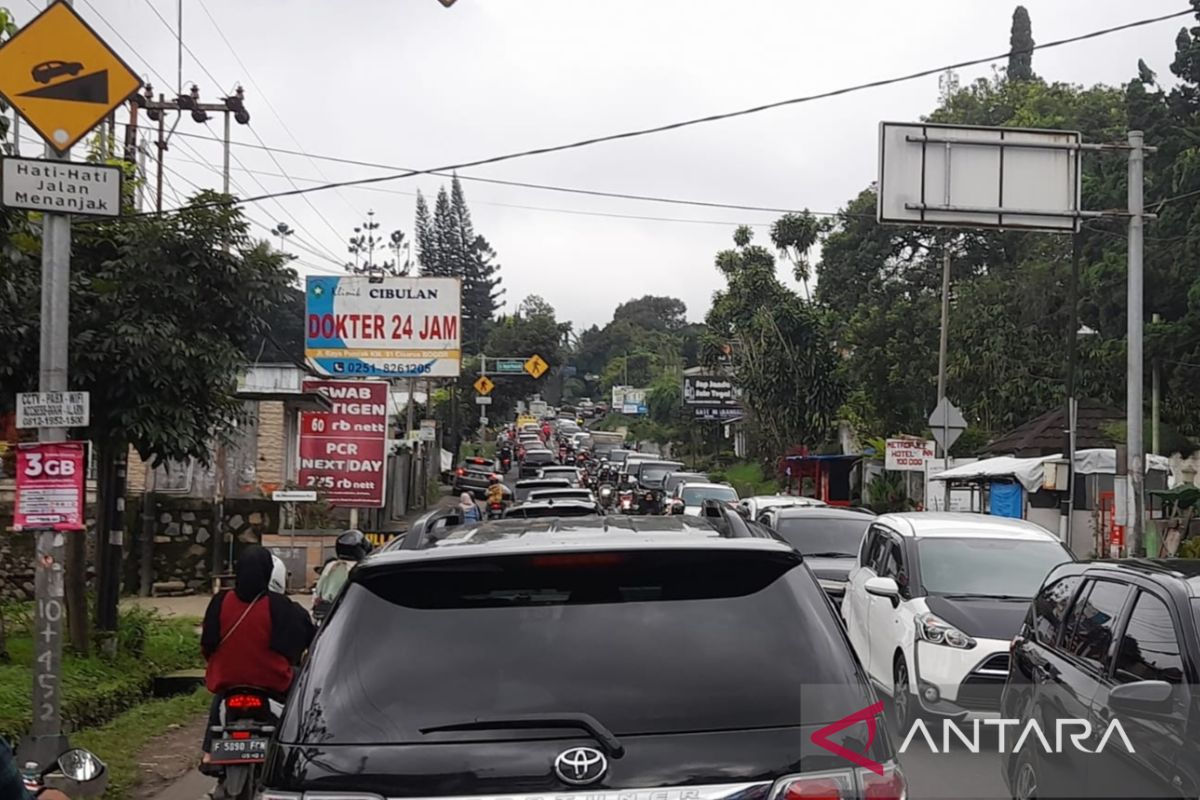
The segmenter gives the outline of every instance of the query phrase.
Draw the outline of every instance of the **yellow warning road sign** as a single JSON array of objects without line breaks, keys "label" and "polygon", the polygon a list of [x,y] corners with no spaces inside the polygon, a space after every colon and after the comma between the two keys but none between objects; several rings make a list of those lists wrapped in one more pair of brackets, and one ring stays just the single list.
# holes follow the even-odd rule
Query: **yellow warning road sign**
[{"label": "yellow warning road sign", "polygon": [[540,378],[549,368],[547,362],[539,355],[536,354],[527,359],[524,365],[525,371],[535,379]]},{"label": "yellow warning road sign", "polygon": [[489,394],[493,391],[495,385],[493,381],[486,376],[480,376],[474,383],[474,387],[478,394],[485,396]]},{"label": "yellow warning road sign", "polygon": [[0,47],[0,93],[55,150],[63,154],[94,128],[113,110],[141,88],[142,80],[65,1],[57,0]]}]

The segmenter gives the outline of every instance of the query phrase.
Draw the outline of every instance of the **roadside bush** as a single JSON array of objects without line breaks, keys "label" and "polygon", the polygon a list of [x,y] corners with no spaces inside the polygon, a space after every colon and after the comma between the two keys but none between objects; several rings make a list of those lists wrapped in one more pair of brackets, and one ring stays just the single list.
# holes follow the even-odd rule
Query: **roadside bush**
[{"label": "roadside bush", "polygon": [[[119,625],[120,648],[115,658],[106,659],[94,653],[86,657],[72,655],[68,647],[64,652],[62,671],[62,713],[65,730],[71,731],[103,724],[147,698],[155,676],[201,665],[196,620],[162,618],[150,612],[130,609],[122,613]],[[26,632],[9,636],[8,647],[13,661],[0,667],[0,736],[14,740],[27,731],[32,721],[33,638]]]}]

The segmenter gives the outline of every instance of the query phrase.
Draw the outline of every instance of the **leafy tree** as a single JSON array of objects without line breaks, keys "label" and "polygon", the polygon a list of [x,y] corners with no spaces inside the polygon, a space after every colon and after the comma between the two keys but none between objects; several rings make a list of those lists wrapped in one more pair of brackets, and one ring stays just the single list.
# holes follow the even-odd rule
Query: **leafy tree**
[{"label": "leafy tree", "polygon": [[[297,277],[280,254],[248,237],[248,224],[239,208],[217,203],[223,196],[206,192],[172,215],[131,217],[74,226],[72,250],[70,388],[90,392],[91,426],[78,432],[96,446],[101,509],[111,509],[126,490],[115,469],[131,445],[148,463],[193,458],[208,461],[212,436],[225,434],[238,419],[243,405],[235,396],[237,375],[249,351],[269,327],[263,319],[294,298],[290,287]],[[0,292],[0,334],[8,344],[4,384],[24,392],[37,386],[39,291]],[[26,227],[0,247],[0,287],[29,287],[37,284],[39,233]],[[110,592],[102,591],[98,619],[107,627],[115,624],[115,585],[120,565],[101,560],[101,575]],[[104,552],[109,514],[100,514],[100,552]]]},{"label": "leafy tree", "polygon": [[677,332],[686,326],[686,304],[681,300],[671,297],[646,295],[638,299],[630,300],[618,305],[613,315],[613,323],[628,321],[631,325],[647,330]]},{"label": "leafy tree", "polygon": [[803,214],[786,214],[773,223],[770,232],[772,242],[782,255],[792,263],[795,279],[804,285],[806,298],[811,299],[809,284],[811,273],[809,258],[809,252],[816,243],[825,226],[807,211]]},{"label": "leafy tree", "polygon": [[775,259],[768,249],[752,244],[752,233],[744,226],[735,232],[736,249],[721,251],[715,261],[726,280],[727,288],[717,292],[707,319],[706,352],[710,363],[717,363],[726,343],[730,344],[729,365],[752,420],[755,450],[765,460],[777,456],[795,444],[821,445],[833,431],[835,416],[844,399],[845,389],[839,373],[838,358],[830,340],[823,310],[787,289],[777,278]]},{"label": "leafy tree", "polygon": [[1030,81],[1036,78],[1032,68],[1032,56],[1035,43],[1032,36],[1031,22],[1027,9],[1023,6],[1017,6],[1013,13],[1010,40],[1011,48],[1006,75],[1010,81]]}]

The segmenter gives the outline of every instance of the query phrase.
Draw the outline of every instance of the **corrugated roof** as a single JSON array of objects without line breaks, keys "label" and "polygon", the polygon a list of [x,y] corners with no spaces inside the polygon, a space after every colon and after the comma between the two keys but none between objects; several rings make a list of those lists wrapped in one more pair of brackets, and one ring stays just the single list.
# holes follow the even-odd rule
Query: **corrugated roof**
[{"label": "corrugated roof", "polygon": [[[1063,452],[1064,432],[1068,427],[1065,421],[1065,408],[1061,406],[1026,423],[999,437],[980,451],[979,455],[1009,455],[1021,458],[1030,458]],[[1096,402],[1080,401],[1077,409],[1076,450],[1115,447],[1119,442],[1103,431],[1114,424],[1120,426],[1125,422],[1124,412]]]}]

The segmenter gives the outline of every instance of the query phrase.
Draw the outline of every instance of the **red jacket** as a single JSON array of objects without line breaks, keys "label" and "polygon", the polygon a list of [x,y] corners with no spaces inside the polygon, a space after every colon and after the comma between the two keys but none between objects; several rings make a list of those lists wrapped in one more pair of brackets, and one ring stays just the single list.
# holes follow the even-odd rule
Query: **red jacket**
[{"label": "red jacket", "polygon": [[220,614],[221,642],[212,653],[207,653],[206,686],[211,693],[218,694],[236,686],[253,686],[281,695],[285,694],[291,685],[293,670],[288,658],[270,648],[272,627],[271,606],[266,595],[257,599],[243,619],[238,623],[249,604],[239,599],[233,591],[226,593],[221,603]]}]

